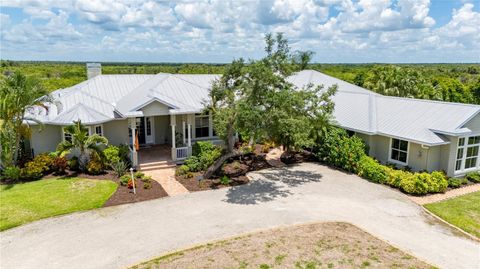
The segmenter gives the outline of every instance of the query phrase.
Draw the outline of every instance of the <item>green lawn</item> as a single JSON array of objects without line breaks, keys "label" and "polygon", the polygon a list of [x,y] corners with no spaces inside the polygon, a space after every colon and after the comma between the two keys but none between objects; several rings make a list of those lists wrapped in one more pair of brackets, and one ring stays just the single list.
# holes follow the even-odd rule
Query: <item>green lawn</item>
[{"label": "green lawn", "polygon": [[446,221],[480,238],[480,192],[475,192],[473,193],[464,195],[451,199],[435,203],[425,205],[426,208]]},{"label": "green lawn", "polygon": [[105,202],[116,190],[117,184],[111,181],[105,180],[96,180],[77,178],[70,178],[66,179],[58,178],[54,178],[25,183],[8,185],[2,185],[0,189],[0,231],[7,229],[40,219],[83,210],[87,210],[101,207]]}]

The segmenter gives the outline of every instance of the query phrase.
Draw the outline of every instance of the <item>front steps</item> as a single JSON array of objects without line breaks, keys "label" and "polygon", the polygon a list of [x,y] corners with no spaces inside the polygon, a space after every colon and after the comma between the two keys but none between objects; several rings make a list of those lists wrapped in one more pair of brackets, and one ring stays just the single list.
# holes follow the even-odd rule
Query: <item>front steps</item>
[{"label": "front steps", "polygon": [[138,170],[141,171],[151,171],[167,169],[171,169],[176,167],[176,163],[171,161],[159,161],[157,162],[143,163],[138,165]]}]

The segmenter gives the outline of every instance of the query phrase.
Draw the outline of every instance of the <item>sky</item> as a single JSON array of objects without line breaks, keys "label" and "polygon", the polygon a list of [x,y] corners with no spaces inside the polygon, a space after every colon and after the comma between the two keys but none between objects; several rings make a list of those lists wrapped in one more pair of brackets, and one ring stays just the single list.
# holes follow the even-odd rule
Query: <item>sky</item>
[{"label": "sky", "polygon": [[366,63],[370,62],[401,63],[480,62],[480,1],[456,0],[238,0],[181,1],[99,0],[0,0],[0,59],[16,60],[84,61],[117,62],[192,62],[225,63],[237,58],[256,59],[263,56],[265,33],[283,32],[289,40],[292,50],[314,51],[313,62],[326,63]]}]

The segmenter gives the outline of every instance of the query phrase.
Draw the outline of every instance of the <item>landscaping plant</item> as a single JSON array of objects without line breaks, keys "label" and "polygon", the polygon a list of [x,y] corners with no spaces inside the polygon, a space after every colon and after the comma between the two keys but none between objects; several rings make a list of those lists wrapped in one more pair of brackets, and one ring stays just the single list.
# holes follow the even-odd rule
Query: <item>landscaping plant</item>
[{"label": "landscaping plant", "polygon": [[221,177],[219,181],[220,181],[220,184],[225,185],[229,185],[231,183],[231,179],[227,176],[225,175]]},{"label": "landscaping plant", "polygon": [[120,177],[124,175],[127,169],[127,165],[122,161],[117,161],[111,164],[112,169],[117,177]]},{"label": "landscaping plant", "polygon": [[[89,135],[88,130],[80,121],[76,121],[74,124],[64,128],[65,132],[71,135],[71,140],[66,140],[60,143],[57,147],[57,151],[60,156],[65,153],[71,152],[76,149],[79,153],[78,160],[79,169],[82,171],[86,171],[89,156],[92,156],[91,153],[95,153],[98,156],[103,156],[102,147],[106,147],[108,140],[104,137],[97,134]],[[96,164],[92,164],[92,171],[101,168]]]},{"label": "landscaping plant", "polygon": [[469,181],[476,183],[480,183],[480,172],[471,172],[467,174],[466,177]]},{"label": "landscaping plant", "polygon": [[20,179],[20,176],[21,170],[19,167],[15,166],[9,166],[11,167],[6,167],[2,172],[2,180],[7,181],[16,181]]}]

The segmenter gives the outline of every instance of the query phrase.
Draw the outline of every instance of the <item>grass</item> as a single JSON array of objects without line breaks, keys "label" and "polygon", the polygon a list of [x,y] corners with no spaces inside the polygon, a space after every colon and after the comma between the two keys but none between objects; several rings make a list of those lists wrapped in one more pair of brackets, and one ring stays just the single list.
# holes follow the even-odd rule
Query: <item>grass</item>
[{"label": "grass", "polygon": [[93,209],[101,207],[105,202],[115,191],[117,187],[117,183],[106,180],[96,180],[77,178],[70,178],[66,179],[56,178],[31,182],[0,186],[0,231],[1,231],[40,219],[69,213],[77,211]]},{"label": "grass", "polygon": [[[432,268],[433,267],[395,248],[350,224],[334,222],[303,225],[270,230],[219,241],[168,254],[132,267],[136,269],[201,268],[254,268],[259,269],[282,268],[314,269],[319,268]],[[406,255],[410,259],[403,259]]]},{"label": "grass", "polygon": [[438,202],[425,205],[426,208],[444,220],[479,238],[480,238],[480,192],[475,192],[454,198]]}]

